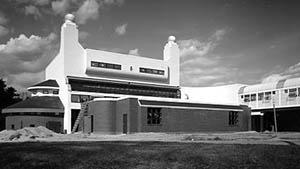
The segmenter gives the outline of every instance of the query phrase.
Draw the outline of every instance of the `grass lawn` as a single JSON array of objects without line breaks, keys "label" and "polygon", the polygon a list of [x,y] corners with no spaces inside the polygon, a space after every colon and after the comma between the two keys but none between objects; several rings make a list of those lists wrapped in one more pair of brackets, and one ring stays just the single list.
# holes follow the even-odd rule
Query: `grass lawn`
[{"label": "grass lawn", "polygon": [[289,168],[293,169],[300,168],[300,146],[294,145],[247,145],[225,144],[184,143],[148,142],[59,142],[55,143],[37,142],[26,142],[22,143],[5,143],[0,144],[0,169],[35,169],[46,168],[60,169],[69,168],[79,169],[100,168],[106,169],[119,168],[121,169],[128,168],[132,169],[137,168],[141,169],[148,168],[166,168],[191,169],[210,168],[215,169],[220,168],[264,168],[277,169]]}]

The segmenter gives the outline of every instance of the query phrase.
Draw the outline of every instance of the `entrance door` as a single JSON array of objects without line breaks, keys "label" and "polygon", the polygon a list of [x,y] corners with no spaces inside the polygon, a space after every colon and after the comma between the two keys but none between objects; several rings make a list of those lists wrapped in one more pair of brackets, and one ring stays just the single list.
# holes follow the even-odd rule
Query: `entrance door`
[{"label": "entrance door", "polygon": [[128,130],[127,132],[127,114],[123,114],[123,133],[126,134],[127,134]]},{"label": "entrance door", "polygon": [[[71,109],[71,130],[72,130],[76,120],[80,111],[80,109]],[[78,131],[78,128],[75,130]]]}]

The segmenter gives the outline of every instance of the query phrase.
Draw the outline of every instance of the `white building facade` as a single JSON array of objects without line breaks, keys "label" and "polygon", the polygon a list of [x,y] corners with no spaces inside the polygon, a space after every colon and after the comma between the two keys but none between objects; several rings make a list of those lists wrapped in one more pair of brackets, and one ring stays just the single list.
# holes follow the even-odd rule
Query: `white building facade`
[{"label": "white building facade", "polygon": [[93,98],[102,97],[118,97],[132,95],[136,97],[142,96],[155,97],[180,98],[179,81],[179,48],[175,41],[175,37],[170,36],[167,43],[164,48],[163,53],[163,60],[141,57],[132,55],[115,53],[104,51],[89,49],[84,49],[78,41],[78,27],[74,21],[74,16],[67,14],[61,29],[61,39],[60,50],[58,54],[46,68],[45,75],[45,79],[55,79],[59,86],[59,96],[64,106],[64,128],[69,134],[71,131],[72,121],[76,118],[81,107],[80,102]]}]

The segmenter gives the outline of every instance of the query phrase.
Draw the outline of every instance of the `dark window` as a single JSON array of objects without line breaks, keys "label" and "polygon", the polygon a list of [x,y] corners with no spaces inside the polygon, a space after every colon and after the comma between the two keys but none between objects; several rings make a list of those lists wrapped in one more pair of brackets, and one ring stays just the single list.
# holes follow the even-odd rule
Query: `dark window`
[{"label": "dark window", "polygon": [[258,98],[259,102],[261,100],[263,100],[264,94],[265,93],[258,93]]},{"label": "dark window", "polygon": [[59,90],[53,90],[53,94],[59,94]]},{"label": "dark window", "polygon": [[91,63],[91,67],[98,67],[98,62],[96,62],[92,61]]},{"label": "dark window", "polygon": [[271,92],[265,92],[265,100],[271,100]]},{"label": "dark window", "polygon": [[276,91],[272,91],[272,94],[275,95],[276,93]]},{"label": "dark window", "polygon": [[251,94],[251,101],[256,101],[256,94]]},{"label": "dark window", "polygon": [[80,103],[80,99],[79,95],[76,95],[72,94],[71,97],[71,102],[76,103]]},{"label": "dark window", "polygon": [[91,100],[91,97],[88,95],[82,95],[72,94],[71,97],[71,102],[76,103],[80,103],[85,102]]},{"label": "dark window", "polygon": [[45,89],[43,90],[43,94],[49,94],[49,90]]},{"label": "dark window", "polygon": [[12,131],[13,130],[15,129],[15,125],[13,123],[11,126]]},{"label": "dark window", "polygon": [[288,93],[288,89],[285,89],[284,92],[287,93]]},{"label": "dark window", "polygon": [[35,127],[35,125],[34,124],[30,124],[30,127]]},{"label": "dark window", "polygon": [[161,108],[148,108],[147,111],[147,124],[154,125],[161,124]]},{"label": "dark window", "polygon": [[114,69],[121,70],[121,65],[117,64],[109,63],[99,62],[91,61],[91,67],[97,67],[101,68]]},{"label": "dark window", "polygon": [[232,126],[238,125],[238,121],[239,123],[238,118],[238,114],[239,116],[238,112],[232,111],[230,111],[229,114],[229,125]]},{"label": "dark window", "polygon": [[295,88],[291,88],[293,89],[289,89],[289,95],[287,96],[292,97],[297,97],[297,89]]},{"label": "dark window", "polygon": [[244,100],[244,102],[250,102],[250,95],[245,95]]},{"label": "dark window", "polygon": [[298,88],[298,97],[300,97],[300,88]]},{"label": "dark window", "polygon": [[140,72],[142,73],[155,74],[160,75],[164,75],[164,70],[153,69],[140,67]]},{"label": "dark window", "polygon": [[245,98],[243,96],[243,95],[241,95],[241,99]]},{"label": "dark window", "polygon": [[32,90],[31,92],[34,94],[38,93],[37,92],[37,90]]}]

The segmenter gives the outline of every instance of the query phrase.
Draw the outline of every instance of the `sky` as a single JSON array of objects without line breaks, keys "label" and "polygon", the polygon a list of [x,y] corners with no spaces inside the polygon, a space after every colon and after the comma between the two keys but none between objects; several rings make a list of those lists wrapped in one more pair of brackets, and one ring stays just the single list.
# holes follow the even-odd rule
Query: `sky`
[{"label": "sky", "polygon": [[281,79],[288,78],[300,77],[300,1],[294,0],[151,0],[1,0],[0,5],[0,77],[7,81],[7,84],[20,90],[44,80],[44,69],[59,51],[60,29],[66,13],[74,13],[80,32],[79,36],[81,45],[86,48],[97,49],[136,55],[158,59],[163,59],[163,48],[169,36],[174,35],[180,49],[180,86],[196,86],[201,87],[234,84],[253,84],[273,82]]}]

